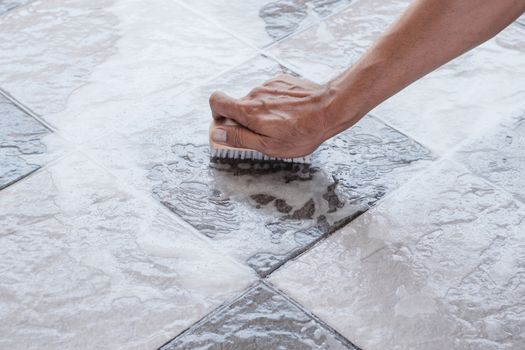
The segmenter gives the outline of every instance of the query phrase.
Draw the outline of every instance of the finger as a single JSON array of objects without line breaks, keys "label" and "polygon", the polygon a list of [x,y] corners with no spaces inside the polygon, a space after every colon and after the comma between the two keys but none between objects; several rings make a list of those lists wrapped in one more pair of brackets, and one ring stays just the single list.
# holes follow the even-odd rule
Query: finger
[{"label": "finger", "polygon": [[246,111],[244,107],[245,102],[238,100],[227,95],[221,92],[214,92],[210,97],[209,101],[211,110],[212,110],[212,115],[214,119],[218,119],[223,117],[235,120],[236,122],[240,124],[248,127],[248,123],[249,124]]},{"label": "finger", "polygon": [[212,131],[211,137],[214,142],[231,147],[256,150],[265,153],[265,144],[266,136],[259,134],[241,126],[221,126],[219,127],[215,127]]}]

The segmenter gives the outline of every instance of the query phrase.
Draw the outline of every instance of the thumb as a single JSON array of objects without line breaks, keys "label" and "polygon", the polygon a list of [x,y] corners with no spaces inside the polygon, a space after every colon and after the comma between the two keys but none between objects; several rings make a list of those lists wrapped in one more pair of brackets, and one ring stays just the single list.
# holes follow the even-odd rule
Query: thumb
[{"label": "thumb", "polygon": [[220,127],[215,127],[212,131],[211,137],[214,142],[231,147],[240,148],[245,148],[264,152],[264,143],[262,139],[266,137],[241,126],[222,126]]}]

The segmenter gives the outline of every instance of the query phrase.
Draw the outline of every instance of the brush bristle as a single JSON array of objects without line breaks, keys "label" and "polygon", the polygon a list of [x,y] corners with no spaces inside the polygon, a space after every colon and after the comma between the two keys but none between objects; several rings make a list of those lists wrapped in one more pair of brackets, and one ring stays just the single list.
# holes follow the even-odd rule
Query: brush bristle
[{"label": "brush bristle", "polygon": [[270,157],[260,152],[252,150],[228,149],[214,148],[210,146],[210,156],[212,160],[217,159],[237,159],[244,160],[267,161],[276,161],[294,163],[308,164],[311,163],[311,155],[301,157],[293,158],[286,158]]}]

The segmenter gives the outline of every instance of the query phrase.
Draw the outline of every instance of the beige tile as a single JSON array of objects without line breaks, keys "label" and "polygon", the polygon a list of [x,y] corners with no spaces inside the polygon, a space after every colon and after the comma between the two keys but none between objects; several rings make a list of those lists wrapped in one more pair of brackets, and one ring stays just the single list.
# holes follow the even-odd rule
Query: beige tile
[{"label": "beige tile", "polygon": [[365,349],[522,349],[525,345],[524,327],[525,299],[525,238],[522,234],[525,228],[525,209],[507,194],[495,189],[459,166],[445,161],[430,172],[395,192],[378,206],[365,214],[295,261],[290,262],[270,277],[271,281],[335,328],[357,345]]},{"label": "beige tile", "polygon": [[0,86],[59,129],[66,137],[76,142],[84,141],[126,123],[141,123],[143,108],[154,106],[158,98],[166,99],[245,60],[255,53],[251,48],[172,1],[166,0],[141,1],[135,0],[123,0],[67,1],[52,0],[36,2],[10,12],[0,18],[0,65],[5,68],[0,71]]},{"label": "beige tile", "polygon": [[88,349],[149,349],[158,347],[242,289],[254,278],[252,273],[214,250],[188,226],[177,221],[173,216],[122,188],[113,178],[80,156],[72,155],[31,177],[0,192],[0,302],[0,349],[48,349],[65,348]]}]

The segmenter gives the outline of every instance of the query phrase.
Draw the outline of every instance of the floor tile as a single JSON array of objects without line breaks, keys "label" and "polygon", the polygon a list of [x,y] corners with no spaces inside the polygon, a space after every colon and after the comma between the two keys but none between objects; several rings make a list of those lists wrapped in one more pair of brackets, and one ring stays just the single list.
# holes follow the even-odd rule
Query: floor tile
[{"label": "floor tile", "polygon": [[[443,153],[467,138],[491,127],[497,116],[505,114],[524,104],[525,92],[522,87],[525,79],[525,27],[514,24],[495,38],[463,56],[437,70],[388,100],[373,111],[377,115],[395,127],[410,135],[439,153]],[[314,27],[275,46],[271,52],[279,58],[289,64],[291,68],[316,81],[326,81],[353,64],[385,29],[406,7],[409,2],[405,0],[385,1],[357,0],[345,11]]]},{"label": "floor tile", "polygon": [[493,39],[412,85],[380,106],[373,112],[394,126],[405,131],[439,153],[444,153],[464,140],[478,135],[493,127],[501,118],[511,115],[516,109],[525,108],[525,91],[523,87],[525,80],[525,27],[514,24]]},{"label": "floor tile", "polygon": [[18,108],[0,94],[0,190],[17,181],[40,168],[44,164],[54,159],[64,152],[64,146],[63,142],[39,122]]},{"label": "floor tile", "polygon": [[525,109],[520,113],[504,121],[488,133],[462,147],[455,156],[477,174],[513,193],[521,200],[525,202],[525,155],[523,151],[525,150]]},{"label": "floor tile", "polygon": [[296,260],[290,262],[271,276],[270,281],[286,292],[357,345],[365,349],[522,349],[525,345],[525,317],[525,235],[525,208],[506,193],[492,187],[459,165],[447,161],[403,187],[377,206]]},{"label": "floor tile", "polygon": [[0,86],[59,130],[72,141],[79,142],[98,136],[105,131],[127,123],[141,123],[143,108],[153,109],[157,98],[172,98],[178,93],[213,76],[228,68],[232,67],[254,55],[254,50],[170,0],[155,0],[151,1],[123,0],[68,1],[50,0],[34,2],[20,10],[11,11],[0,18],[0,65],[7,68],[0,71]]},{"label": "floor tile", "polygon": [[0,16],[8,11],[15,9],[17,7],[25,5],[35,0],[0,0]]},{"label": "floor tile", "polygon": [[253,281],[253,272],[214,250],[199,235],[168,212],[151,205],[149,201],[137,197],[119,185],[117,181],[79,155],[71,155],[39,173],[0,192],[0,303],[0,349],[99,349],[134,348],[149,349],[160,346],[225,301],[242,290]]},{"label": "floor tile", "polygon": [[220,246],[264,275],[326,233],[347,222],[363,211],[389,191],[395,188],[413,173],[428,164],[432,156],[426,149],[373,118],[367,118],[355,128],[322,146],[314,156],[314,163],[312,167],[251,164],[234,162],[210,166],[208,147],[208,129],[211,118],[207,100],[212,91],[219,88],[237,96],[247,93],[254,85],[274,75],[283,69],[270,60],[260,57],[221,77],[214,83],[181,96],[165,108],[169,113],[167,117],[159,116],[154,127],[104,138],[90,148],[90,152],[106,166],[134,185],[148,192]]},{"label": "floor tile", "polygon": [[326,349],[355,349],[350,343],[323,326],[293,303],[264,284],[258,284],[232,303],[211,315],[185,333],[162,348],[162,350],[188,349],[195,350],[201,349],[244,350],[269,349],[289,350]]},{"label": "floor tile", "polygon": [[518,18],[517,22],[520,24],[525,26],[525,14],[523,15],[519,18]]},{"label": "floor tile", "polygon": [[409,5],[410,0],[355,0],[346,10],[322,22],[307,30],[285,40],[272,48],[270,52],[288,63],[291,67],[310,79],[320,82],[328,81],[338,73],[344,70],[356,61],[383,32]]},{"label": "floor tile", "polygon": [[215,1],[194,1],[182,0],[187,4],[206,16],[211,18],[220,23],[232,31],[248,39],[259,47],[265,46],[310,25],[327,16],[342,10],[350,4],[351,0],[279,0],[275,1],[263,0],[239,0],[229,1],[227,6]]}]

